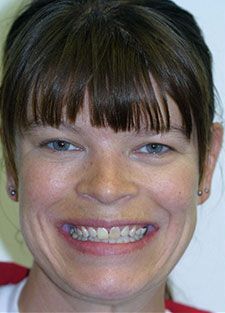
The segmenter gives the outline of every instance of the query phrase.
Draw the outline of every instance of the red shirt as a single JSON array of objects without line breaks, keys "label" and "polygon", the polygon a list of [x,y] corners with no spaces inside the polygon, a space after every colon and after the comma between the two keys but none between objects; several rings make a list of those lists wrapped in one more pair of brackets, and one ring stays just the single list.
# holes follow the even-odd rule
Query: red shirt
[{"label": "red shirt", "polygon": [[[29,274],[29,269],[26,268],[22,266],[12,263],[0,262],[0,285],[13,284],[19,283],[19,282]],[[170,300],[166,300],[165,303],[166,309],[174,313],[208,313],[205,311],[200,310],[184,305],[180,304]]]}]

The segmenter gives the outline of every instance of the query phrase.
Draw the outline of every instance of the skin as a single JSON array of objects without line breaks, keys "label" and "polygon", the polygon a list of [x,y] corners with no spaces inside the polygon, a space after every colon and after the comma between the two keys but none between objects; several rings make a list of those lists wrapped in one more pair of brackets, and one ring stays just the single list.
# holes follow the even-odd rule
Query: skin
[{"label": "skin", "polygon": [[[196,224],[196,206],[204,202],[209,195],[204,193],[200,198],[197,194],[199,188],[210,187],[212,175],[222,140],[222,128],[216,123],[212,128],[212,142],[206,162],[203,179],[199,184],[198,163],[198,147],[196,135],[194,130],[190,142],[185,136],[182,130],[180,113],[172,99],[168,98],[170,111],[172,129],[166,134],[157,134],[143,130],[139,133],[131,132],[115,132],[109,128],[95,128],[90,125],[87,109],[88,105],[87,97],[83,112],[78,116],[75,125],[64,124],[58,129],[47,127],[34,127],[17,138],[16,162],[18,171],[19,187],[20,218],[24,237],[34,257],[34,264],[26,285],[22,293],[19,304],[21,312],[44,311],[81,312],[164,312],[164,288],[169,273],[180,258],[190,241]],[[126,224],[144,222],[155,222],[159,229],[153,238],[141,248],[121,255],[101,256],[82,253],[68,245],[58,232],[55,225],[56,221],[70,218],[78,220],[96,219],[112,222],[120,221]],[[70,142],[69,151],[53,151],[52,139]],[[148,151],[146,145],[157,143],[160,152],[156,154]],[[8,185],[14,184],[12,177],[8,174]]]}]

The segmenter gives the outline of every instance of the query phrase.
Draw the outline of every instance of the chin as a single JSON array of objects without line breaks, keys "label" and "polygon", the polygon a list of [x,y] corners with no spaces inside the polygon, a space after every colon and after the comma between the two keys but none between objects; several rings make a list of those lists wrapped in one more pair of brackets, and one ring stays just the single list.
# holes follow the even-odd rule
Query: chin
[{"label": "chin", "polygon": [[134,289],[132,286],[122,286],[121,288],[121,284],[114,285],[110,284],[106,284],[105,286],[99,286],[95,288],[89,288],[89,286],[87,286],[87,288],[84,287],[78,291],[79,295],[84,299],[88,299],[89,302],[93,298],[93,302],[109,304],[115,304],[126,301],[133,297],[137,296],[140,292],[140,291],[137,285]]},{"label": "chin", "polygon": [[124,272],[123,277],[121,273],[112,273],[111,271],[111,276],[101,274],[98,278],[96,273],[94,278],[89,280],[85,279],[80,279],[72,282],[70,288],[78,294],[81,299],[100,303],[111,304],[115,304],[119,303],[124,302],[138,296],[143,292],[147,292],[154,289],[158,284],[154,278],[147,277],[143,275],[135,278],[135,274],[130,274],[126,276]]}]

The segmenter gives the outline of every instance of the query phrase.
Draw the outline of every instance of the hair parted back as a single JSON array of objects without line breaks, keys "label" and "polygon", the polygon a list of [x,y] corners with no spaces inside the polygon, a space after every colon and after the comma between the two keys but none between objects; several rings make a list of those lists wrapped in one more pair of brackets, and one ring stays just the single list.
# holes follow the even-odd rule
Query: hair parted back
[{"label": "hair parted back", "polygon": [[[29,5],[14,22],[6,40],[3,63],[3,75],[0,98],[1,104],[1,120],[3,148],[6,165],[17,181],[17,172],[15,162],[15,140],[16,132],[21,132],[35,122],[58,127],[64,118],[71,122],[75,122],[77,114],[83,109],[85,92],[89,97],[89,108],[92,126],[101,127],[110,126],[114,131],[138,130],[141,123],[145,123],[146,127],[160,132],[170,130],[170,121],[167,96],[172,97],[177,104],[182,116],[187,137],[190,138],[194,124],[196,126],[199,146],[199,166],[201,175],[210,139],[210,130],[214,115],[214,95],[210,52],[192,15],[169,0],[127,0],[115,1],[93,0],[36,0]],[[154,91],[152,77],[158,85],[163,104],[159,105]]]}]

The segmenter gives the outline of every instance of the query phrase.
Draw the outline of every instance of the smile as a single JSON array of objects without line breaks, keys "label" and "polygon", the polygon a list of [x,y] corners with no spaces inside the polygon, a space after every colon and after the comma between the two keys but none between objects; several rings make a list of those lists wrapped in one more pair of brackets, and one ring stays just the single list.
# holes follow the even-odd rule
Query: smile
[{"label": "smile", "polygon": [[113,244],[124,243],[124,244],[138,241],[142,239],[145,235],[155,231],[156,229],[152,224],[142,227],[135,225],[128,225],[120,227],[114,226],[109,229],[102,227],[94,227],[76,226],[68,224],[64,224],[63,228],[74,240],[83,241],[97,242],[108,243]]}]

